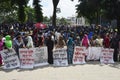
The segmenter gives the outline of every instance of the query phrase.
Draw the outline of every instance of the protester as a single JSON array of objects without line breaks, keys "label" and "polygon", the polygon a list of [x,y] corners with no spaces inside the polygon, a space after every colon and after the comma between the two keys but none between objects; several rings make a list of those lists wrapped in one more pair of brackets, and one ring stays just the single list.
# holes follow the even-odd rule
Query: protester
[{"label": "protester", "polygon": [[26,33],[25,37],[27,41],[26,47],[29,48],[33,48],[34,46],[32,37],[28,34],[30,33]]},{"label": "protester", "polygon": [[14,44],[15,48],[14,46],[16,52],[19,58],[19,48],[25,48],[25,44],[24,43],[21,35],[19,35],[16,40],[15,45]]},{"label": "protester", "polygon": [[75,46],[80,46],[81,40],[80,42],[80,38],[81,37],[77,36],[74,42],[75,42]]},{"label": "protester", "polygon": [[55,48],[64,48],[66,45],[65,40],[64,42],[63,36],[60,36],[56,45]]},{"label": "protester", "polygon": [[99,34],[96,39],[96,42],[99,47],[103,47],[103,40],[100,36]]},{"label": "protester", "polygon": [[75,44],[72,37],[69,37],[67,43],[67,49],[68,59],[68,63],[71,64],[72,64],[72,62],[74,51],[74,46]]},{"label": "protester", "polygon": [[87,48],[88,48],[90,44],[87,34],[84,34],[84,37],[82,38],[81,45],[86,47]]},{"label": "protester", "polygon": [[103,39],[103,44],[104,48],[109,48],[110,46],[110,40],[108,32],[105,36],[104,41]]},{"label": "protester", "polygon": [[55,34],[55,44],[58,43],[59,37],[60,39],[61,33],[57,31],[56,31]]},{"label": "protester", "polygon": [[39,32],[38,35],[38,45],[39,47],[44,46],[44,37],[42,32]]},{"label": "protester", "polygon": [[46,41],[46,45],[48,49],[48,62],[49,64],[53,64],[53,54],[54,42],[51,38],[51,35],[49,35]]},{"label": "protester", "polygon": [[114,61],[118,61],[118,55],[119,43],[119,37],[116,35],[114,35],[111,40],[110,43],[110,47],[114,49],[114,53],[113,57]]}]

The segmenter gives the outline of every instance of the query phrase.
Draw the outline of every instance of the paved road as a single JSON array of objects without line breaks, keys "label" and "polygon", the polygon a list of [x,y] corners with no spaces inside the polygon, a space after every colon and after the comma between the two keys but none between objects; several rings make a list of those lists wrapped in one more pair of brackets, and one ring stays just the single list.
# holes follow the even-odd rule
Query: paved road
[{"label": "paved road", "polygon": [[115,63],[114,65],[112,64],[106,65],[102,65],[97,62],[89,62],[88,64],[82,65],[71,65],[67,67],[55,67],[51,66],[41,67],[30,70],[17,69],[11,70],[4,70],[0,69],[0,80],[120,80],[120,63]]}]

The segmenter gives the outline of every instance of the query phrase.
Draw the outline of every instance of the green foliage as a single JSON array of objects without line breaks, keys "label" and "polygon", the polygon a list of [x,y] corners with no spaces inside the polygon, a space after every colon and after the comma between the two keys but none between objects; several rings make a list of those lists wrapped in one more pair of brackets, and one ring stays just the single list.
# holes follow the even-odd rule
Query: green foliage
[{"label": "green foliage", "polygon": [[35,12],[34,9],[29,6],[28,5],[25,9],[26,19],[26,21],[35,22],[35,14],[34,16]]},{"label": "green foliage", "polygon": [[92,19],[97,20],[95,21],[100,22],[98,21],[100,16],[101,16],[109,20],[116,19],[117,19],[118,32],[120,32],[120,0],[78,0],[81,2],[76,6],[77,8],[77,10],[78,16],[82,16],[86,17],[89,21],[92,21]]},{"label": "green foliage", "polygon": [[35,12],[35,16],[36,22],[42,22],[43,21],[43,17],[42,8],[41,9],[42,6],[38,3],[42,1],[37,0],[33,0],[34,2],[33,3]]},{"label": "green foliage", "polygon": [[13,5],[17,6],[18,10],[17,13],[18,11],[18,19],[21,23],[25,22],[26,16],[25,11],[25,7],[26,7],[29,0],[10,0],[11,2],[11,6],[15,6]]},{"label": "green foliage", "polygon": [[16,18],[17,18],[15,14],[17,9],[16,6],[11,6],[11,1],[9,0],[1,0],[0,3],[0,23],[5,22],[10,22],[16,20]]}]

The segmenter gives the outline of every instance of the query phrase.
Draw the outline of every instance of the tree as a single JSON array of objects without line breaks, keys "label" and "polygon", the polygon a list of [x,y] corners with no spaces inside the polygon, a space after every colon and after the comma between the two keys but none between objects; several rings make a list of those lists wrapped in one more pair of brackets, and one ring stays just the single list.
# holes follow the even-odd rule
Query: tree
[{"label": "tree", "polygon": [[38,0],[32,0],[35,2],[33,2],[35,13],[35,18],[37,22],[42,22],[43,21],[43,17],[42,8],[41,9],[42,6],[38,3],[42,1]]},{"label": "tree", "polygon": [[119,16],[120,12],[120,0],[104,0],[103,2],[103,6],[104,14],[108,19],[113,20],[111,19],[116,19],[117,20],[117,24],[118,34],[120,34],[120,14]]},{"label": "tree", "polygon": [[28,5],[25,9],[26,18],[28,18],[26,20],[30,22],[34,22],[35,20],[35,13],[34,9],[29,6]]},{"label": "tree", "polygon": [[119,16],[120,12],[120,0],[79,0],[80,2],[77,6],[77,10],[78,16],[83,16],[90,20],[91,21],[96,18],[97,24],[99,21],[99,16],[101,15],[105,17],[105,18],[109,20],[116,19],[117,21],[117,26],[119,35],[120,33],[120,14]]},{"label": "tree", "polygon": [[99,22],[99,18],[101,13],[101,0],[79,0],[80,2],[77,6],[76,4],[78,16],[82,16],[86,17],[89,21],[91,23],[92,23],[94,19],[96,22],[96,24],[99,24],[100,20]]},{"label": "tree", "polygon": [[11,5],[13,6],[14,5],[18,7],[18,12],[17,10],[18,14],[18,19],[21,23],[25,22],[26,17],[25,12],[25,7],[26,7],[29,0],[11,0]]},{"label": "tree", "polygon": [[57,6],[60,0],[52,0],[53,2],[53,15],[52,24],[55,28],[56,26],[56,16]]},{"label": "tree", "polygon": [[17,19],[16,12],[17,9],[16,6],[11,6],[11,1],[9,0],[1,0],[0,3],[0,16],[1,20],[0,23],[5,22],[3,21],[8,22],[9,20],[9,22]]}]

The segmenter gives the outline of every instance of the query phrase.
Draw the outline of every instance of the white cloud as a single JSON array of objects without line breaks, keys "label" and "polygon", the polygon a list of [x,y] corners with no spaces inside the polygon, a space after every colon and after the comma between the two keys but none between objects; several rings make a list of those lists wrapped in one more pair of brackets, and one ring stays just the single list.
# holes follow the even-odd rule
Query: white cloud
[{"label": "white cloud", "polygon": [[[62,9],[61,10],[61,13],[57,14],[58,17],[69,17],[75,15],[76,10],[75,5],[79,3],[77,1],[79,0],[74,0],[73,2],[70,0],[60,0],[59,5],[58,3],[58,8]],[[43,15],[46,16],[50,17],[51,15],[52,17],[53,11],[53,7],[52,0],[42,0],[42,2],[40,3],[43,7],[42,6],[43,11]],[[30,5],[32,1],[33,0],[30,0]]]}]

